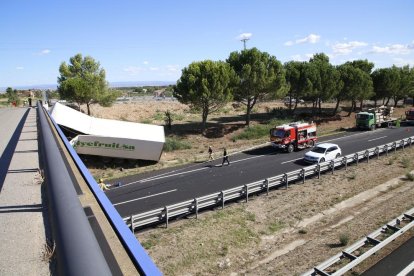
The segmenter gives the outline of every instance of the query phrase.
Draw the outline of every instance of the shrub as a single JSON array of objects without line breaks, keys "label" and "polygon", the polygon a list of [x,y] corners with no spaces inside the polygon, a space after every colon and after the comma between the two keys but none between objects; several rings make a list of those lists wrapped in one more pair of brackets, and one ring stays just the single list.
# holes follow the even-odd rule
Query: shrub
[{"label": "shrub", "polygon": [[409,168],[411,165],[411,160],[408,158],[406,157],[402,159],[401,162],[403,168]]},{"label": "shrub", "polygon": [[269,129],[267,125],[254,125],[247,128],[245,128],[243,132],[233,137],[233,140],[249,140],[256,139],[268,136],[269,134]]},{"label": "shrub", "polygon": [[186,149],[190,149],[191,147],[191,146],[188,142],[175,138],[168,138],[167,136],[164,146],[164,151],[169,152],[177,150]]},{"label": "shrub", "polygon": [[307,230],[303,229],[301,229],[297,232],[300,234],[306,234],[307,232]]},{"label": "shrub", "polygon": [[272,222],[268,227],[269,232],[273,234],[273,233],[277,232],[285,227],[284,223],[280,221],[275,221],[277,222]]},{"label": "shrub", "polygon": [[347,233],[341,233],[339,236],[339,241],[342,246],[344,246],[348,244],[349,240],[349,234]]},{"label": "shrub", "polygon": [[409,172],[407,172],[405,176],[406,176],[407,180],[412,181],[414,181],[414,174],[413,174]]},{"label": "shrub", "polygon": [[354,180],[356,178],[356,174],[354,173],[349,175],[346,177],[350,180]]}]

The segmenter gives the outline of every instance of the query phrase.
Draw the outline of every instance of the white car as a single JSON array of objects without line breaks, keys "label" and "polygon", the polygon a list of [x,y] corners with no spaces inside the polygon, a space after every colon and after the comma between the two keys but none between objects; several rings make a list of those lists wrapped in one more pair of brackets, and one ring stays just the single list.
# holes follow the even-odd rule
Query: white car
[{"label": "white car", "polygon": [[323,144],[318,144],[311,150],[306,153],[303,160],[309,163],[321,163],[323,162],[332,160],[339,157],[342,153],[340,148],[337,144],[327,143],[321,143]]}]

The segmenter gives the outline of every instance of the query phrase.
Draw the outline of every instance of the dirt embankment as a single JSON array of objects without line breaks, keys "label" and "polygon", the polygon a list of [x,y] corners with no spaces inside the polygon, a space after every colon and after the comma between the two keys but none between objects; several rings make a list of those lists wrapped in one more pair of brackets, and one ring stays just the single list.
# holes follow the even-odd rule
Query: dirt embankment
[{"label": "dirt embankment", "polygon": [[[319,180],[314,178],[300,184],[290,186],[288,190],[282,189],[272,191],[269,196],[263,195],[253,198],[247,203],[238,203],[226,206],[224,210],[217,210],[203,213],[198,220],[191,218],[172,223],[168,229],[161,227],[136,234],[158,266],[167,275],[299,275],[344,249],[339,240],[340,236],[347,237],[348,246],[414,206],[412,199],[414,195],[414,183],[403,176],[413,168],[414,147],[388,157],[384,156],[377,160],[350,166],[347,170],[336,171],[334,175],[326,174]],[[353,274],[361,272],[391,249],[386,249],[353,270]],[[403,237],[391,246],[396,246]],[[405,237],[414,234],[412,230]]]}]

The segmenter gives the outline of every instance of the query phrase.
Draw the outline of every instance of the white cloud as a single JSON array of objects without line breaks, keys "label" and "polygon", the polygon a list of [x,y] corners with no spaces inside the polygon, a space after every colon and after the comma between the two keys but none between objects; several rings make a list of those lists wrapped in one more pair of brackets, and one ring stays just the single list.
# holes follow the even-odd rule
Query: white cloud
[{"label": "white cloud", "polygon": [[24,68],[25,67],[19,66],[15,68],[17,69],[15,70],[23,70]]},{"label": "white cloud", "polygon": [[406,45],[398,44],[394,44],[389,46],[384,47],[374,46],[372,48],[371,53],[376,53],[395,54],[397,55],[402,54],[407,54],[411,52],[414,47],[414,45]]},{"label": "white cloud", "polygon": [[155,72],[160,75],[165,76],[170,76],[175,75],[180,72],[181,69],[179,65],[164,65],[166,66],[158,67],[148,67],[132,66],[128,66],[124,68],[123,67],[123,71],[127,73],[128,76],[139,76],[137,75],[144,76],[154,74]]},{"label": "white cloud", "polygon": [[180,70],[178,65],[167,65],[166,68],[167,71],[172,72],[178,72]]},{"label": "white cloud", "polygon": [[408,59],[398,58],[394,58],[393,60],[393,64],[397,65],[395,66],[401,66],[399,67],[407,65],[414,66],[414,59]]},{"label": "white cloud", "polygon": [[144,61],[143,63],[144,65],[148,65],[150,63],[148,61]]},{"label": "white cloud", "polygon": [[238,40],[249,39],[252,37],[252,33],[244,33],[240,34],[237,38]]},{"label": "white cloud", "polygon": [[142,72],[146,70],[145,69],[137,66],[129,66],[125,68],[124,67],[123,71],[128,73],[128,74],[132,76],[137,75],[138,75]]},{"label": "white cloud", "polygon": [[51,51],[50,49],[49,49],[45,49],[41,51],[37,54],[40,55],[47,55],[52,52]]},{"label": "white cloud", "polygon": [[288,41],[283,44],[286,46],[291,46],[295,44],[300,44],[309,43],[313,44],[318,43],[321,37],[320,35],[312,34],[309,35],[303,38],[295,40],[296,41]]},{"label": "white cloud", "polygon": [[364,42],[356,41],[351,41],[347,43],[337,43],[332,46],[333,51],[334,55],[346,55],[351,53],[355,48],[367,46],[368,44]]},{"label": "white cloud", "polygon": [[311,57],[312,58],[314,54],[311,54],[310,53],[302,55],[298,54],[291,56],[292,60],[297,61],[309,61]]}]

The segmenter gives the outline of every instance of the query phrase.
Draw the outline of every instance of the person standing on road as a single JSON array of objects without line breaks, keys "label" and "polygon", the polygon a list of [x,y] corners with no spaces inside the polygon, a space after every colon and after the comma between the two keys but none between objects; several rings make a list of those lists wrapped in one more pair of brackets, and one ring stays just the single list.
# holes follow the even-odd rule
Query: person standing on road
[{"label": "person standing on road", "polygon": [[222,167],[224,165],[224,161],[225,163],[227,160],[227,165],[230,165],[229,159],[228,157],[226,148],[224,148],[223,155]]},{"label": "person standing on road", "polygon": [[209,146],[208,150],[209,158],[209,162],[213,161],[213,159],[212,155],[213,151],[211,146]]}]

